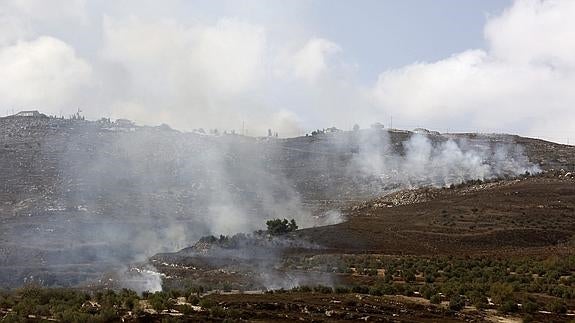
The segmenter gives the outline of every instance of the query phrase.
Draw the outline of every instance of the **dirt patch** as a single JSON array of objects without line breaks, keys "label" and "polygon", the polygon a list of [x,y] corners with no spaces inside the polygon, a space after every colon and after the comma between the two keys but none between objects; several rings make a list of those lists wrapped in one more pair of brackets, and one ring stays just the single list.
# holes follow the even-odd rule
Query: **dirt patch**
[{"label": "dirt patch", "polygon": [[336,225],[302,230],[296,233],[297,237],[304,238],[334,251],[424,255],[447,254],[472,255],[483,254],[526,254],[571,253],[572,240],[575,235],[575,181],[571,178],[564,178],[540,176],[504,182],[479,189],[468,188],[449,190],[439,190],[439,197],[423,202],[387,208],[367,208],[357,210],[347,222]]}]

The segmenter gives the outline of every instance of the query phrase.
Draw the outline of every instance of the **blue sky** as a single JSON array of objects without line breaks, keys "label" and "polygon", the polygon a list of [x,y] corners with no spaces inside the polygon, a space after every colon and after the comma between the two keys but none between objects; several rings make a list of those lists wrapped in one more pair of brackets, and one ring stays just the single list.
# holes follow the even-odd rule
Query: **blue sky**
[{"label": "blue sky", "polygon": [[349,1],[315,1],[312,18],[317,21],[315,25],[319,34],[329,39],[334,39],[345,48],[345,58],[359,63],[362,67],[360,71],[363,77],[369,79],[376,78],[379,72],[392,68],[397,68],[418,61],[435,61],[469,48],[484,48],[483,28],[488,16],[500,13],[511,2],[502,0],[470,1],[445,0],[431,1],[407,0],[403,1],[381,1],[373,0],[358,2],[350,7]]},{"label": "blue sky", "polygon": [[201,128],[237,129],[244,123],[252,134],[265,134],[271,127],[284,136],[300,135],[313,129],[335,126],[348,130],[355,122],[365,128],[376,121],[386,124],[393,115],[395,125],[407,128],[418,126],[447,131],[509,132],[566,142],[570,136],[575,142],[575,96],[570,89],[575,82],[575,45],[565,39],[575,39],[575,2],[568,0],[446,0],[356,1],[330,0],[192,0],[143,1],[139,0],[5,0],[0,3],[0,97],[0,112],[36,108],[52,114],[71,114],[79,107],[92,119],[101,117],[130,118],[141,124],[167,123],[181,130]]}]

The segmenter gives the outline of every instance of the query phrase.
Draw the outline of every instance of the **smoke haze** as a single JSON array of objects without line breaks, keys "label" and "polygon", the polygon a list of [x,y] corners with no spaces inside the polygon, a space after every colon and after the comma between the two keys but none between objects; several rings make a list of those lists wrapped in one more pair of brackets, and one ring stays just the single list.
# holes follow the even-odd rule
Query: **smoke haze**
[{"label": "smoke haze", "polygon": [[[138,282],[137,273],[127,264],[144,261],[155,253],[176,251],[194,244],[200,237],[208,235],[230,235],[264,229],[266,220],[277,218],[295,219],[300,228],[338,223],[344,220],[338,209],[349,201],[374,197],[399,189],[432,185],[444,186],[465,181],[538,172],[538,167],[532,164],[517,146],[503,136],[484,136],[466,140],[431,134],[427,135],[377,129],[327,133],[290,139],[254,138],[235,135],[206,135],[174,131],[166,127],[140,127],[118,123],[76,121],[49,119],[46,127],[28,128],[42,134],[38,142],[26,144],[33,157],[23,161],[28,168],[18,181],[30,181],[19,199],[4,205],[4,211],[15,215],[3,221],[3,244],[9,251],[2,254],[2,264],[19,264],[4,268],[7,287],[21,284],[24,279],[37,281],[47,285],[71,285],[99,280],[105,272],[118,271],[132,287]],[[140,282],[157,284],[158,277],[150,267]],[[15,163],[15,176],[23,165]],[[270,263],[277,260],[277,255],[270,255]],[[6,186],[7,192],[16,189]]]},{"label": "smoke haze", "polygon": [[[179,251],[207,235],[230,235],[264,229],[266,219],[293,218],[301,228],[335,224],[346,220],[338,210],[350,203],[375,197],[400,189],[427,186],[442,187],[469,181],[540,172],[510,135],[456,135],[444,130],[517,133],[566,142],[575,128],[575,42],[564,40],[575,39],[575,1],[519,0],[487,8],[484,1],[462,5],[474,8],[472,17],[480,16],[477,39],[448,43],[440,31],[430,39],[425,27],[414,28],[412,23],[435,9],[464,11],[460,4],[419,4],[414,8],[382,1],[366,1],[358,6],[329,1],[237,1],[53,0],[3,0],[0,5],[0,112],[8,114],[37,109],[49,115],[68,116],[76,112],[94,120],[104,117],[135,120],[103,121],[41,119],[29,121],[0,119],[2,175],[0,210],[0,286],[19,286],[25,281],[67,286],[99,281],[103,273],[116,272],[129,288],[158,290],[161,279],[152,267],[137,270],[128,265],[158,253]],[[374,128],[341,132],[334,128],[307,136],[311,130],[331,126],[347,130],[357,123],[365,128],[375,122],[393,123],[400,128],[432,127],[446,134],[421,130],[414,132]],[[416,37],[422,48],[442,49],[416,58],[400,45]],[[395,17],[409,17],[397,30],[386,25]],[[399,47],[394,65],[376,64],[392,57],[384,55]],[[428,28],[452,21],[441,14]],[[262,272],[262,280],[273,281],[273,273]],[[441,25],[452,32],[453,25]]]}]

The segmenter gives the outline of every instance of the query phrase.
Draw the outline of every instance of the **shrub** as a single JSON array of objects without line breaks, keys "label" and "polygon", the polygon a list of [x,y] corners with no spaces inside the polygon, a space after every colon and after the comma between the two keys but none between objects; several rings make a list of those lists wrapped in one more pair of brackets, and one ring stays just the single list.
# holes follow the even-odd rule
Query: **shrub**
[{"label": "shrub", "polygon": [[539,307],[537,303],[533,302],[528,300],[529,301],[524,302],[522,308],[524,312],[529,313],[533,313],[537,311],[538,311]]},{"label": "shrub", "polygon": [[553,312],[554,313],[563,314],[567,312],[567,308],[565,303],[563,301],[559,300],[554,300],[554,301],[550,303],[548,307],[549,311]]},{"label": "shrub", "polygon": [[198,305],[200,302],[200,298],[198,296],[194,295],[190,295],[189,297],[188,295],[187,301],[192,305]]},{"label": "shrub", "polygon": [[441,302],[441,297],[437,294],[434,295],[430,297],[430,302],[433,304],[440,304]]},{"label": "shrub", "polygon": [[151,307],[157,311],[161,311],[163,310],[172,308],[174,305],[174,301],[170,299],[169,299],[167,294],[163,292],[157,292],[149,296],[149,300]]},{"label": "shrub", "polygon": [[369,292],[369,287],[365,286],[361,286],[357,285],[358,286],[353,286],[351,291],[354,293],[363,294],[368,294]]},{"label": "shrub", "polygon": [[322,293],[325,294],[329,294],[333,292],[332,288],[328,286],[320,285],[318,285],[313,288],[314,292]]},{"label": "shrub", "polygon": [[487,307],[488,305],[487,299],[484,294],[483,294],[479,291],[474,290],[469,293],[469,298],[472,304],[478,309],[483,309]]},{"label": "shrub", "polygon": [[411,270],[409,270],[404,273],[404,280],[407,282],[414,282],[416,280],[415,273]]},{"label": "shrub", "polygon": [[120,317],[118,315],[116,311],[112,308],[103,308],[98,315],[94,316],[94,318],[91,322],[114,322],[118,321]]},{"label": "shrub", "polygon": [[293,218],[290,222],[286,219],[280,220],[282,219],[272,219],[274,220],[269,220],[266,222],[267,228],[267,232],[272,235],[282,235],[287,233],[292,232],[298,229],[298,227],[294,219]]},{"label": "shrub", "polygon": [[492,298],[494,303],[498,304],[502,304],[507,301],[513,299],[513,288],[510,284],[504,283],[494,283],[491,287],[490,291],[490,295]]},{"label": "shrub", "polygon": [[27,322],[27,319],[24,318],[19,316],[15,313],[10,313],[6,315],[2,320],[3,323],[23,323]]},{"label": "shrub", "polygon": [[369,287],[369,294],[375,296],[382,296],[383,294],[383,293],[380,288],[375,287],[371,287],[370,289]]},{"label": "shrub", "polygon": [[465,301],[464,298],[458,295],[457,295],[450,297],[449,305],[449,309],[453,311],[459,311],[463,309],[465,305]]},{"label": "shrub", "polygon": [[510,313],[517,312],[518,310],[518,306],[516,302],[512,300],[507,300],[500,305],[499,310],[500,311],[504,313]]},{"label": "shrub", "polygon": [[226,312],[224,308],[220,306],[215,306],[211,308],[210,309],[210,316],[214,317],[218,317],[218,318],[227,316],[226,315]]},{"label": "shrub", "polygon": [[304,293],[308,293],[312,291],[312,288],[310,286],[304,285],[302,286],[300,286],[293,289],[296,291],[298,291]]},{"label": "shrub", "polygon": [[209,309],[212,307],[216,306],[218,304],[214,301],[209,299],[203,298],[202,298],[199,303],[199,307],[200,306],[203,308]]}]

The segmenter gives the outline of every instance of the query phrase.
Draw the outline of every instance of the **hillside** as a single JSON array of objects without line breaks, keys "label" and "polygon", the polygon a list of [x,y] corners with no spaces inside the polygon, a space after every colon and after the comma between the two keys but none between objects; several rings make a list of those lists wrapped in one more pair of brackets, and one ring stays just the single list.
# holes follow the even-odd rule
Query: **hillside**
[{"label": "hillside", "polygon": [[[121,269],[128,263],[143,260],[158,252],[175,251],[193,244],[202,236],[210,234],[232,234],[260,229],[268,218],[295,218],[302,228],[341,222],[339,210],[403,188],[432,185],[442,186],[478,178],[511,177],[532,169],[572,169],[575,164],[575,147],[508,135],[445,134],[416,135],[409,131],[368,129],[355,132],[339,132],[285,139],[244,137],[235,135],[215,136],[179,132],[166,127],[142,127],[124,123],[28,117],[0,118],[0,286],[17,286],[30,279],[48,285],[72,285],[99,279],[103,273]],[[396,211],[402,217],[409,212],[393,209],[384,211],[381,218],[358,216],[325,232],[318,228],[302,232],[313,240],[340,248],[349,249],[386,247],[391,235],[364,243],[353,235],[346,239],[335,239],[344,228],[362,231],[371,220],[377,229]],[[447,209],[447,219],[435,214],[418,225],[399,226],[402,236],[415,237],[430,229],[438,231],[436,239],[443,239],[444,221],[457,222],[455,210]],[[564,228],[545,227],[552,241],[565,239]],[[470,219],[468,227],[482,228],[482,220]],[[529,230],[543,229],[530,227],[515,233],[530,236]],[[497,236],[498,228],[481,234]]]},{"label": "hillside", "polygon": [[484,184],[466,185],[450,189],[429,188],[404,191],[358,205],[349,209],[349,220],[343,223],[325,227],[312,228],[299,231],[296,236],[338,252],[365,252],[404,255],[504,255],[537,254],[542,256],[572,251],[575,235],[575,175],[567,172],[550,172],[539,176],[493,182]]}]

